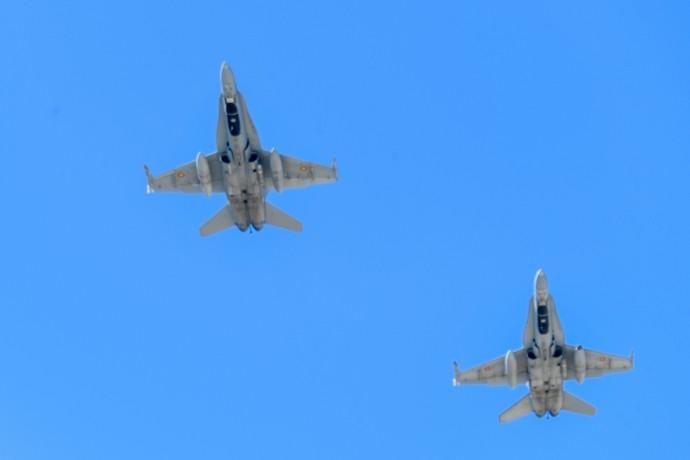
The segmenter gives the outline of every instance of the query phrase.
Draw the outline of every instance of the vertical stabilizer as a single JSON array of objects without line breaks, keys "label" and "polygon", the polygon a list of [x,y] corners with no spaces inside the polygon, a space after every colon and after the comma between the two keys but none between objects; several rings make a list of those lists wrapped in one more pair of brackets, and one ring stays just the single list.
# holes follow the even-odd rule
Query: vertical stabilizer
[{"label": "vertical stabilizer", "polygon": [[500,413],[499,420],[502,423],[508,423],[529,414],[533,411],[531,404],[530,398],[529,394],[525,396],[512,406],[501,414]]}]

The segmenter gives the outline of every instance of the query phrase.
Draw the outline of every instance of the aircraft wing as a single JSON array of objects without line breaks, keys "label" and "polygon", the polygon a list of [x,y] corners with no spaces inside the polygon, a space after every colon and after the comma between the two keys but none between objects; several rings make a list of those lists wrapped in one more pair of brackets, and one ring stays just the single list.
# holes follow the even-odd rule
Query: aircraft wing
[{"label": "aircraft wing", "polygon": [[[627,371],[633,368],[633,356],[627,357],[623,357],[590,350],[584,348],[585,356],[586,368],[585,378],[598,377],[611,373]],[[575,379],[575,347],[567,346],[565,353],[566,362],[568,373],[568,379]]]},{"label": "aircraft wing", "polygon": [[[192,193],[197,192],[202,193],[195,160],[165,173],[155,176],[150,172],[149,168],[145,166],[148,184],[147,189],[147,193],[160,192],[169,192],[173,191],[178,192]],[[222,178],[223,174],[217,153],[206,156],[211,176],[211,180],[212,192],[224,192],[224,187]]]},{"label": "aircraft wing", "polygon": [[[506,374],[505,355],[497,358],[463,372],[455,364],[455,377],[453,381],[454,385],[467,384],[510,385],[509,376]],[[524,348],[513,352],[516,359],[517,377],[516,384],[524,383],[528,380],[527,369],[527,356]]]},{"label": "aircraft wing", "polygon": [[[334,162],[330,167],[280,154],[280,165],[276,165],[282,169],[282,180],[280,186],[281,189],[294,188],[301,188],[317,184],[325,184],[337,181],[337,169]],[[274,151],[266,154],[262,163],[264,167],[264,175],[270,178],[273,172],[272,165],[276,164],[272,161],[271,156],[278,153]]]}]

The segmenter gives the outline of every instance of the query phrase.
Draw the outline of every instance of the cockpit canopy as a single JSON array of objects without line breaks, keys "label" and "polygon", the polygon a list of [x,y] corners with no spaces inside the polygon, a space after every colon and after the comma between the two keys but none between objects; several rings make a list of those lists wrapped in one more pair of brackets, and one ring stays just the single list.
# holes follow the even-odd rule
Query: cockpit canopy
[{"label": "cockpit canopy", "polygon": [[548,307],[544,305],[539,305],[537,308],[537,320],[538,330],[541,335],[549,333],[549,320]]},{"label": "cockpit canopy", "polygon": [[237,106],[234,102],[227,102],[225,107],[226,109],[227,123],[229,131],[232,136],[237,136],[241,133],[240,123],[240,119]]}]

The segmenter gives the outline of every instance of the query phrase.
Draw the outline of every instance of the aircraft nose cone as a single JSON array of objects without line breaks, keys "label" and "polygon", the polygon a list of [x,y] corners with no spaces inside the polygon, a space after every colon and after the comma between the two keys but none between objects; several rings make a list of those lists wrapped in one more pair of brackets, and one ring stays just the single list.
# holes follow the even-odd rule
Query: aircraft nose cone
[{"label": "aircraft nose cone", "polygon": [[539,293],[544,293],[544,294],[548,292],[548,284],[547,279],[545,273],[542,269],[539,269],[535,277],[535,290]]},{"label": "aircraft nose cone", "polygon": [[235,85],[235,79],[233,74],[229,66],[226,62],[223,62],[221,66],[221,85],[223,94],[227,97],[231,97],[234,96],[236,86]]}]

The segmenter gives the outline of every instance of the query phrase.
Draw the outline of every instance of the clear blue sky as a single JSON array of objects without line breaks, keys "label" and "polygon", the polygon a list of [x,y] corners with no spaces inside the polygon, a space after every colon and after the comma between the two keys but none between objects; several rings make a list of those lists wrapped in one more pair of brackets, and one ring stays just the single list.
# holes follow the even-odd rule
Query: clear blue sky
[{"label": "clear blue sky", "polygon": [[[406,459],[533,458],[533,452],[562,459],[606,458],[688,457],[688,390],[690,135],[690,3],[683,1],[545,1],[253,2],[7,2],[0,13],[0,149],[2,153],[0,307],[0,459]],[[144,162],[158,173],[213,150],[219,65],[230,61],[265,145],[294,156],[325,163],[337,156],[341,180],[335,185],[270,195],[270,201],[304,221],[303,234],[270,228],[250,235],[233,230],[203,240],[197,228],[224,204],[222,196],[145,195]],[[534,271],[541,266],[547,271],[569,342],[612,353],[637,352],[635,372],[566,386],[600,410],[594,419],[568,414],[549,420],[530,417],[504,427],[496,416],[525,393],[523,388],[450,387],[454,358],[466,368],[519,347]]]}]

